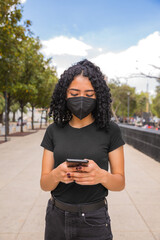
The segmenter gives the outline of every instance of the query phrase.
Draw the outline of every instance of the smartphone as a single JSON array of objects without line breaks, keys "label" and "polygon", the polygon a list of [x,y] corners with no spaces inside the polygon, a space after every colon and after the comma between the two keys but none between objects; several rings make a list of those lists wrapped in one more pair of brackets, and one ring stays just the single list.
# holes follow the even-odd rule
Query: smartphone
[{"label": "smartphone", "polygon": [[66,159],[66,160],[68,167],[72,167],[83,166],[87,166],[89,161],[84,159]]}]

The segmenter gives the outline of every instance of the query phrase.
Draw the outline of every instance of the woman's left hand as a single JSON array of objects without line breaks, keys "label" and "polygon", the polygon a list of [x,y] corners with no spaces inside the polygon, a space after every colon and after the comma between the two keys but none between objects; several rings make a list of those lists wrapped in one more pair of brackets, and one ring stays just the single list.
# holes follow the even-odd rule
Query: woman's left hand
[{"label": "woman's left hand", "polygon": [[77,184],[86,185],[93,185],[101,183],[102,176],[102,172],[106,170],[102,169],[92,160],[86,159],[89,161],[87,166],[72,167],[72,171],[70,173],[71,177]]}]

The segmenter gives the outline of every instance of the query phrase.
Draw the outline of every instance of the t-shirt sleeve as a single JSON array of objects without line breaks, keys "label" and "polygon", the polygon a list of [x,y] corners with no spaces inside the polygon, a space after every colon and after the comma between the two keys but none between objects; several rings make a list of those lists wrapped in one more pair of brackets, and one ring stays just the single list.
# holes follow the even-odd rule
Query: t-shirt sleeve
[{"label": "t-shirt sleeve", "polygon": [[110,139],[109,152],[110,152],[125,144],[124,140],[123,140],[120,128],[116,123],[112,122],[111,121],[110,128]]},{"label": "t-shirt sleeve", "polygon": [[53,124],[50,124],[47,128],[44,135],[43,139],[40,145],[41,146],[48,150],[53,152],[54,151],[54,147],[53,132]]}]

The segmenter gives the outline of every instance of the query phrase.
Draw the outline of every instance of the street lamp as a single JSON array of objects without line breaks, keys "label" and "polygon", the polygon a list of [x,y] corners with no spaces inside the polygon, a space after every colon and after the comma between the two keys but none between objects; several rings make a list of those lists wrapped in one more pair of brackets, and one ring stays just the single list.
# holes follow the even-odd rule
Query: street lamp
[{"label": "street lamp", "polygon": [[129,122],[129,112],[130,108],[129,110],[130,105],[129,107],[130,103],[130,92],[127,92],[128,98],[128,124]]}]

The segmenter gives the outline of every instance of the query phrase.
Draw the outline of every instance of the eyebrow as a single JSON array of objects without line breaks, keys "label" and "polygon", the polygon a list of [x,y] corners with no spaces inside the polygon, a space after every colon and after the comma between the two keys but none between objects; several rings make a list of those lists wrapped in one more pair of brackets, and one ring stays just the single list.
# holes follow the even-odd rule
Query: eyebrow
[{"label": "eyebrow", "polygon": [[[81,90],[77,89],[72,88],[68,90],[80,91]],[[90,90],[92,89],[88,90],[85,90],[85,92],[94,92],[94,90]]]}]

